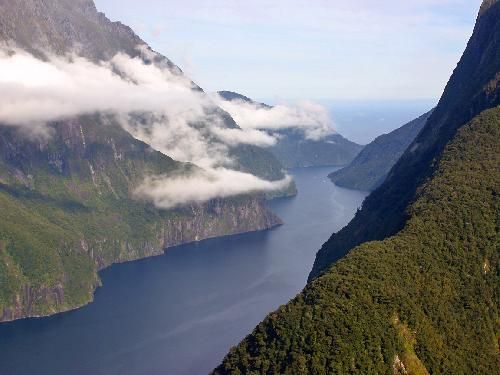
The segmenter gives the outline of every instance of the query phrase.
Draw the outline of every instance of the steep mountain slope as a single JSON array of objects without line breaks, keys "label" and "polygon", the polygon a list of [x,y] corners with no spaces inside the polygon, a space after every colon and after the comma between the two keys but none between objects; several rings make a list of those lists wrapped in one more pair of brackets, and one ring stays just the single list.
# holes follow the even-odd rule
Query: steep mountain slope
[{"label": "steep mountain slope", "polygon": [[[280,129],[273,129],[271,132],[279,137],[277,144],[269,148],[269,151],[279,160],[281,164],[287,168],[311,167],[316,166],[343,166],[349,164],[358,154],[364,147],[348,140],[339,134],[334,133],[326,136],[318,140],[308,139],[304,136],[304,132],[299,128],[292,127],[296,124],[290,124],[290,128]],[[258,103],[247,97],[237,93],[229,91],[221,91],[217,93],[224,99],[228,101],[239,101],[253,105],[261,109],[271,110],[272,107],[263,103]]]},{"label": "steep mountain slope", "polygon": [[[14,42],[17,46],[37,55],[45,55],[49,53],[61,54],[75,52],[79,55],[95,61],[111,59],[117,52],[122,52],[132,56],[139,56],[138,46],[146,44],[130,28],[118,22],[112,22],[103,14],[98,12],[92,0],[0,0],[0,40]],[[180,73],[180,70],[163,56],[163,60]]]},{"label": "steep mountain slope", "polygon": [[[500,175],[500,99],[499,95],[500,49],[500,2],[484,0],[475,30],[462,59],[449,82],[441,101],[417,139],[390,173],[386,182],[370,196],[354,220],[326,244],[318,255],[310,283],[300,295],[267,318],[237,347],[230,352],[214,374],[313,374],[354,373],[415,374],[439,373],[454,374],[495,374],[500,365],[498,354],[498,297],[500,292],[498,254],[500,239],[498,232],[500,205],[498,198]],[[335,263],[350,250],[349,254]]]},{"label": "steep mountain slope", "polygon": [[[112,22],[102,13],[98,12],[92,0],[0,0],[0,41],[10,46],[19,47],[37,56],[45,56],[49,54],[63,55],[69,53],[74,53],[95,62],[106,61],[113,57],[118,53],[124,53],[132,58],[139,57],[147,63],[151,63],[166,69],[179,76],[183,76],[183,72],[167,58],[155,52],[128,27],[118,22]],[[274,156],[264,149],[251,145],[240,145],[231,147],[231,153],[236,156],[236,169],[254,174],[260,177],[275,181],[284,178],[283,167]],[[214,111],[227,128],[239,128],[230,116],[219,108],[214,108]],[[253,155],[266,160],[265,167],[260,163],[254,163],[251,158],[245,157],[249,154]],[[196,84],[192,83],[193,89],[203,91]],[[293,183],[288,189],[288,193],[294,191]]]},{"label": "steep mountain slope", "polygon": [[195,166],[178,163],[133,138],[116,123],[109,123],[97,116],[84,116],[73,121],[53,124],[55,136],[48,142],[21,137],[11,128],[0,127],[0,250],[0,321],[24,317],[45,315],[77,307],[92,300],[92,291],[100,284],[96,271],[111,264],[161,254],[167,247],[211,237],[265,229],[281,224],[279,219],[265,208],[261,197],[253,196],[211,201],[174,210],[158,210],[151,204],[134,198],[134,190],[148,174],[176,175],[194,170]]},{"label": "steep mountain slope", "polygon": [[[199,169],[195,165],[177,162],[131,136],[113,116],[94,114],[48,123],[49,137],[32,137],[21,129],[0,123],[0,322],[26,317],[46,315],[75,308],[92,300],[93,292],[100,282],[97,271],[111,264],[161,254],[167,247],[212,237],[270,228],[282,222],[266,208],[262,194],[245,195],[227,199],[215,199],[202,204],[189,204],[182,208],[163,210],[137,196],[136,189],[148,175],[184,176]],[[183,73],[163,56],[155,53],[126,26],[112,22],[96,10],[92,0],[0,0],[0,40],[10,47],[20,47],[42,58],[76,51],[79,55],[96,62],[109,59],[119,52],[141,58],[145,63],[158,65],[181,77]],[[235,168],[272,180],[284,178],[283,168],[268,151],[249,145],[230,149],[236,160]],[[227,127],[238,127],[232,118],[220,109],[213,109]],[[202,90],[193,84],[193,91]]]},{"label": "steep mountain slope", "polygon": [[497,228],[500,205],[498,198],[500,175],[500,107],[484,112],[464,127],[446,148],[431,179],[420,187],[417,200],[410,206],[410,218],[401,232],[383,241],[366,243],[358,247],[323,275],[310,283],[298,297],[269,316],[237,347],[232,350],[213,374],[344,374],[349,373],[372,374],[495,374],[500,366],[498,354],[498,297],[500,290],[500,279],[497,272],[499,236]]},{"label": "steep mountain slope", "polygon": [[365,147],[352,162],[348,166],[329,175],[329,177],[336,185],[347,188],[368,191],[372,191],[382,184],[386,178],[389,172],[410,144],[416,137],[423,128],[432,112],[429,112],[388,134],[381,135]]},{"label": "steep mountain slope", "polygon": [[394,234],[403,227],[407,217],[407,206],[414,200],[417,187],[432,174],[434,162],[459,128],[485,109],[493,107],[500,103],[499,84],[500,78],[500,5],[496,1],[487,8],[483,7],[472,36],[462,58],[449,81],[441,99],[421,132],[392,169],[384,183],[365,200],[362,208],[348,226],[330,238],[318,253],[309,279],[314,278],[354,247],[366,241],[383,239]]}]

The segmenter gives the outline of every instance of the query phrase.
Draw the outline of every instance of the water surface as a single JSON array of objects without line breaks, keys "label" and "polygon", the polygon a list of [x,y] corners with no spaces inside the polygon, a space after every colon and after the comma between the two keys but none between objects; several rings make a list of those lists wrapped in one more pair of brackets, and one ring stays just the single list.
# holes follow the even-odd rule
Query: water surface
[{"label": "water surface", "polygon": [[284,220],[285,225],[269,231],[215,239],[169,249],[163,256],[111,267],[101,273],[104,286],[95,294],[95,302],[79,310],[47,318],[25,320],[0,325],[0,374],[43,374],[57,375],[102,374],[149,375],[158,374],[187,375],[206,374],[219,363],[230,347],[236,344],[244,337],[269,313],[295,296],[304,286],[316,252],[332,233],[347,224],[365,197],[364,193],[338,188],[325,178],[332,168],[313,168],[292,171],[300,192],[296,198],[278,200],[270,203],[271,208]]}]

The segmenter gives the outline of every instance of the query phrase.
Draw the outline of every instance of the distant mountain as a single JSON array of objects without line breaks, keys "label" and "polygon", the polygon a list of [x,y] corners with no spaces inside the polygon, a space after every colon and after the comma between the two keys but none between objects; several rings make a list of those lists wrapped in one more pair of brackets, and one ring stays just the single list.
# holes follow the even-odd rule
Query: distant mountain
[{"label": "distant mountain", "polygon": [[[301,129],[292,127],[296,124],[290,124],[290,128],[275,130],[271,132],[278,136],[279,140],[275,146],[269,148],[270,152],[287,168],[291,168],[321,166],[344,166],[350,163],[364,147],[346,139],[339,134],[335,133],[326,136],[318,140],[307,139]],[[273,107],[266,104],[256,102],[246,96],[230,91],[221,91],[217,93],[224,99],[230,101],[240,101],[255,105],[260,108],[266,109],[270,109]]]},{"label": "distant mountain", "polygon": [[[134,194],[137,188],[149,175],[184,176],[201,169],[193,164],[178,162],[134,137],[114,118],[98,113],[48,123],[49,137],[31,137],[14,127],[0,123],[0,322],[27,317],[48,315],[82,306],[92,300],[94,290],[101,283],[97,271],[114,263],[161,254],[166,247],[217,236],[267,229],[280,224],[280,220],[265,207],[262,194],[254,193],[223,199],[213,199],[205,203],[190,203],[178,208],[160,209]],[[183,73],[169,60],[151,50],[129,27],[109,20],[97,10],[92,0],[0,0],[0,42],[8,48],[20,48],[42,59],[74,53],[95,63],[109,60],[118,53],[167,70],[174,76],[183,77]],[[276,181],[285,177],[284,168],[269,151],[249,144],[230,147],[229,153],[234,159],[234,169],[251,173],[267,180]],[[213,114],[228,128],[239,128],[233,119],[219,108],[213,108]],[[278,194],[293,194],[296,188],[292,184]],[[193,84],[192,89],[202,95],[201,89]]]},{"label": "distant mountain", "polygon": [[272,147],[270,150],[274,155],[285,167],[290,168],[324,166],[343,166],[350,163],[359,153],[364,147],[348,140],[339,134],[331,134],[319,140],[315,140],[305,139],[301,131],[294,129],[285,129],[277,132],[281,137],[276,146]]},{"label": "distant mountain", "polygon": [[370,195],[349,225],[331,238],[319,252],[308,285],[295,299],[271,314],[225,358],[214,374],[420,374],[496,374],[500,365],[498,354],[498,322],[500,283],[498,268],[498,240],[500,161],[500,1],[483,1],[474,32],[459,64],[455,70],[438,105],[421,132],[393,168],[384,183]]},{"label": "distant mountain", "polygon": [[383,183],[391,169],[423,128],[432,112],[431,111],[388,134],[381,135],[363,149],[353,161],[348,166],[329,175],[329,178],[337,185],[341,187],[366,191],[371,191],[375,189]]}]

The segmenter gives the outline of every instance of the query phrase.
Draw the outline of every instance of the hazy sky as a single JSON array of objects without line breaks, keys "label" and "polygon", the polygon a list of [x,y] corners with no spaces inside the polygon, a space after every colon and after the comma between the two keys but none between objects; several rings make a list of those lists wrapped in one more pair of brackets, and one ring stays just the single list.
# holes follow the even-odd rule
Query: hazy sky
[{"label": "hazy sky", "polygon": [[463,51],[471,34],[481,0],[217,0],[95,0],[98,8],[113,20],[119,20],[130,26],[155,49],[170,58],[207,91],[232,90],[257,98],[308,99],[316,100],[327,99],[419,99],[438,98]]}]

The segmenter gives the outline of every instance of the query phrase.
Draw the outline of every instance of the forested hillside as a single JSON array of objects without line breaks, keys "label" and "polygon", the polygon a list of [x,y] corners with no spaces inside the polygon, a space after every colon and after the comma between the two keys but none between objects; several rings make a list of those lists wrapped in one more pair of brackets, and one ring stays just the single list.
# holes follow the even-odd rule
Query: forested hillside
[{"label": "forested hillside", "polygon": [[498,300],[500,284],[498,273],[498,249],[500,237],[498,233],[500,173],[500,107],[482,113],[465,126],[447,147],[432,178],[418,189],[418,199],[409,207],[410,218],[401,232],[383,241],[368,242],[356,248],[323,275],[310,283],[298,297],[269,316],[238,347],[234,348],[214,374],[343,374],[348,373],[379,374],[495,374],[500,365],[498,338]]}]

